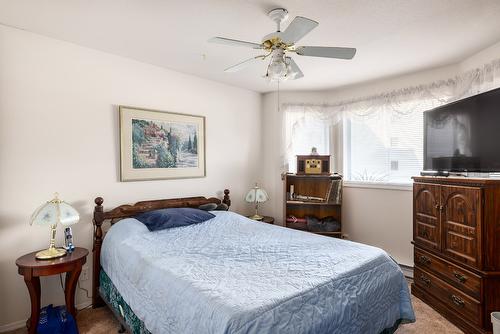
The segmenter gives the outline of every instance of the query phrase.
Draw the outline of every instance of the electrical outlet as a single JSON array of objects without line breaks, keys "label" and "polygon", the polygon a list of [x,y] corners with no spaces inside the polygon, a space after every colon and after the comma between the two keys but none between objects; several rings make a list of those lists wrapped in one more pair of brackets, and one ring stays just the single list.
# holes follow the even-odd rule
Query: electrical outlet
[{"label": "electrical outlet", "polygon": [[81,273],[80,277],[80,281],[85,281],[89,279],[89,268],[87,267],[83,267]]},{"label": "electrical outlet", "polygon": [[342,239],[346,239],[349,240],[349,235],[347,234],[342,234],[341,238],[342,236]]}]

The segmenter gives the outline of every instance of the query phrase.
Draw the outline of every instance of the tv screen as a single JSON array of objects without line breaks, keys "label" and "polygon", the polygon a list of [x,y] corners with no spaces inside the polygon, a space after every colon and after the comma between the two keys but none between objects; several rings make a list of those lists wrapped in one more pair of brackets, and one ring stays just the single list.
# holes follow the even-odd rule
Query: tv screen
[{"label": "tv screen", "polygon": [[500,88],[477,95],[439,107],[424,113],[424,170],[460,172],[500,172]]}]

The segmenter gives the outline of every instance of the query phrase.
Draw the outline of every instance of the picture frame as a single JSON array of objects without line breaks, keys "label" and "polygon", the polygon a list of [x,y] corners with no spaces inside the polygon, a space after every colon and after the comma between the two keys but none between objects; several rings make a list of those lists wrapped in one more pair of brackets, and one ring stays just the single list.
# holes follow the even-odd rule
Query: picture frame
[{"label": "picture frame", "polygon": [[205,150],[205,117],[201,116],[140,108],[125,106],[119,106],[120,150],[120,178],[121,182],[134,181],[169,179],[197,178],[206,177]]}]

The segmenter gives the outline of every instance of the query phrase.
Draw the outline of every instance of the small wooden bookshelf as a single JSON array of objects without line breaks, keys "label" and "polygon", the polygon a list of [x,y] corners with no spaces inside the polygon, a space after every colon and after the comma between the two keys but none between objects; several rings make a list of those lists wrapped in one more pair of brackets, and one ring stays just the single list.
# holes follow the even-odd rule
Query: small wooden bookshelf
[{"label": "small wooden bookshelf", "polygon": [[[341,237],[342,233],[341,213],[342,199],[342,176],[337,174],[323,175],[312,175],[284,173],[282,177],[284,188],[284,219],[286,227],[307,231],[318,234],[335,237]],[[307,224],[304,220],[306,216],[312,216],[321,219],[328,217],[333,217],[340,225],[340,229],[334,232],[316,231],[309,231]],[[291,198],[290,191],[293,184],[293,192],[295,196]],[[294,217],[299,221],[288,221]]]}]

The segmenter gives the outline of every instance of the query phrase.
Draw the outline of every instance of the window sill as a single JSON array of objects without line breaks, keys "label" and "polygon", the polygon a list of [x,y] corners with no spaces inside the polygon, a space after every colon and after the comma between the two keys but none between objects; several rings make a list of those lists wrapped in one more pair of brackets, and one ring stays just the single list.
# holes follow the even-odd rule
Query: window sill
[{"label": "window sill", "polygon": [[413,191],[413,185],[411,182],[407,183],[393,183],[375,182],[371,182],[349,181],[344,181],[343,184],[346,187],[358,188],[381,189],[388,190],[409,191]]}]

